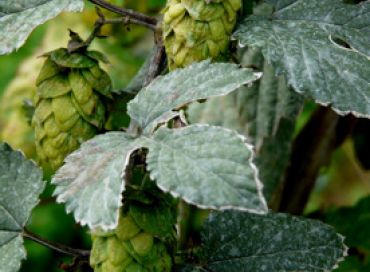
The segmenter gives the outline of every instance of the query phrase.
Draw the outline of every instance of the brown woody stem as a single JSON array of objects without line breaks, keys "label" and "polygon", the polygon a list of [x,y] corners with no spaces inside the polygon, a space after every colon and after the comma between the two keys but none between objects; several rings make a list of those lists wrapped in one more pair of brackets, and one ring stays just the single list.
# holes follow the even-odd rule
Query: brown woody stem
[{"label": "brown woody stem", "polygon": [[57,252],[74,257],[84,259],[88,258],[90,255],[90,251],[88,250],[77,249],[69,247],[65,245],[53,242],[46,240],[35,234],[28,231],[29,230],[24,230],[22,234],[24,238],[33,241],[51,249]]},{"label": "brown woody stem", "polygon": [[309,121],[297,137],[294,143],[291,158],[291,164],[287,171],[285,182],[281,196],[279,211],[298,215],[302,214],[307,203],[310,195],[314,187],[320,168],[324,165],[328,163],[334,150],[341,144],[351,132],[355,123],[355,118],[352,116],[341,117],[329,108],[319,107],[314,113]]},{"label": "brown woody stem", "polygon": [[128,18],[130,18],[130,20],[134,20],[143,24],[151,25],[155,27],[157,24],[157,19],[138,12],[120,7],[107,2],[103,0],[88,0],[91,2],[101,7],[114,13],[122,15]]}]

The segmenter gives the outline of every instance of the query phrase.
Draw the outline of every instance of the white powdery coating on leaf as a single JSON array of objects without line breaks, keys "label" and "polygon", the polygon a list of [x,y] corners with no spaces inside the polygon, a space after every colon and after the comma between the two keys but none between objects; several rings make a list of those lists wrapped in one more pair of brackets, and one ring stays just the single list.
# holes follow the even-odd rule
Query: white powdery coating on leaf
[{"label": "white powdery coating on leaf", "polygon": [[[267,205],[262,193],[263,186],[258,177],[258,172],[253,162],[253,151],[251,146],[247,144],[244,137],[231,130],[205,125],[192,125],[187,127],[171,130],[164,128],[159,129],[152,139],[148,139],[149,152],[147,158],[147,166],[151,177],[163,191],[171,193],[175,197],[180,197],[186,202],[205,209],[216,209],[221,210],[234,209],[263,214],[267,212]],[[228,141],[229,148],[217,150],[223,143],[211,141],[213,136]],[[170,148],[177,151],[172,153]],[[225,170],[227,172],[219,172]]]},{"label": "white powdery coating on leaf", "polygon": [[139,93],[128,105],[128,113],[132,119],[136,120],[146,134],[150,134],[160,121],[164,119],[163,116],[168,116],[170,112],[196,100],[225,95],[237,89],[244,84],[249,84],[262,76],[262,73],[255,73],[250,69],[241,68],[237,65],[228,63],[212,63],[208,60],[202,62],[196,63],[182,69],[178,69],[164,76],[157,77],[152,83],[139,92]]},{"label": "white powdery coating on leaf", "polygon": [[125,175],[125,170],[131,155],[134,151],[142,147],[142,142],[123,132],[111,132],[96,137],[82,144],[81,148],[67,157],[65,161],[65,165],[61,167],[51,182],[57,186],[53,195],[57,195],[57,201],[61,203],[66,203],[66,208],[68,213],[73,212],[75,219],[83,225],[87,225],[91,229],[112,230],[118,225],[119,210],[122,205],[122,193],[125,189],[124,179]]},{"label": "white powdery coating on leaf", "polygon": [[84,5],[83,0],[54,0],[44,1],[44,3],[40,3],[40,1],[36,1],[34,8],[32,5],[32,0],[27,3],[27,6],[19,11],[12,11],[12,8],[16,9],[17,0],[10,4],[8,8],[11,12],[7,13],[4,6],[5,13],[0,13],[0,55],[7,54],[17,49],[23,45],[26,39],[33,29],[50,19],[54,18],[60,13],[64,11],[81,11]]},{"label": "white powdery coating on leaf", "polygon": [[18,271],[22,260],[25,259],[25,253],[23,245],[23,241],[21,234],[31,214],[32,209],[38,204],[40,195],[44,188],[45,184],[42,179],[42,171],[34,162],[25,158],[22,152],[18,151],[13,151],[11,147],[3,142],[0,146],[0,263],[1,271],[8,272]]},{"label": "white powdery coating on leaf", "polygon": [[22,231],[30,215],[32,210],[39,202],[39,196],[43,190],[45,185],[44,181],[42,179],[42,171],[36,164],[34,161],[26,159],[22,151],[14,151],[7,143],[2,143],[0,146],[0,217],[1,219],[0,232],[4,226],[4,230],[9,231],[18,232]]},{"label": "white powdery coating on leaf", "polygon": [[201,103],[193,103],[187,107],[187,113],[190,123],[203,123],[230,128],[241,134],[248,135],[251,144],[255,146],[254,150],[256,154],[255,161],[256,165],[259,170],[259,178],[264,184],[263,192],[266,199],[269,200],[279,183],[288,163],[295,121],[303,102],[303,97],[292,90],[287,85],[283,76],[276,77],[274,68],[267,62],[263,60],[260,50],[249,50],[240,50],[240,61],[242,66],[250,67],[252,66],[259,70],[263,71],[263,77],[257,81],[250,87],[243,86],[238,90],[226,96],[209,99],[205,102]]},{"label": "white powdery coating on leaf", "polygon": [[19,270],[21,266],[21,261],[25,259],[26,259],[26,253],[23,244],[23,240],[20,234],[18,234],[15,238],[11,240],[7,243],[3,245],[0,245],[0,261],[1,271],[4,272],[12,272],[19,271]]},{"label": "white powdery coating on leaf", "polygon": [[201,265],[205,270],[239,272],[248,266],[248,271],[306,271],[319,272],[332,271],[346,254],[347,249],[343,242],[343,237],[335,232],[334,228],[319,221],[297,217],[285,214],[270,213],[263,216],[245,213],[228,211],[212,214],[207,221],[201,234],[203,246]]},{"label": "white powdery coating on leaf", "polygon": [[[262,48],[262,53],[277,69],[277,74],[284,74],[295,91],[299,93],[312,98],[319,104],[332,107],[338,114],[343,115],[351,113],[358,117],[370,118],[370,0],[354,5],[345,4],[341,1],[333,0],[322,1],[318,0],[307,1],[299,0],[291,1],[288,5],[281,7],[278,1],[269,1],[275,8],[275,13],[270,17],[249,17],[242,23],[234,34],[234,38],[239,40],[241,46],[247,45],[252,48]],[[344,41],[350,48],[342,47],[334,38]]]}]

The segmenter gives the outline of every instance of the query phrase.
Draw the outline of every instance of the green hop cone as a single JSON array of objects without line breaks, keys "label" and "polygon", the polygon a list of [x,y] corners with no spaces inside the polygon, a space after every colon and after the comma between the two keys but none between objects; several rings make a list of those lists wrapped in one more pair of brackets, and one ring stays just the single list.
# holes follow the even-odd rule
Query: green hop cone
[{"label": "green hop cone", "polygon": [[92,233],[93,243],[90,259],[90,264],[95,272],[167,272],[171,271],[172,264],[172,260],[163,242],[150,233],[146,231],[137,224],[129,212],[125,214],[121,214],[117,228],[113,231],[106,232],[100,231],[95,231]]},{"label": "green hop cone", "polygon": [[169,63],[169,68],[172,70],[177,68],[186,66],[193,63],[210,58],[216,60],[218,60],[226,57],[231,34],[235,25],[238,11],[241,7],[241,0],[168,0],[167,4],[164,10],[163,27],[163,32],[164,42]]},{"label": "green hop cone", "polygon": [[58,169],[62,164],[65,157],[70,153],[79,147],[81,143],[94,136],[104,125],[106,112],[104,99],[111,96],[111,81],[109,77],[99,66],[99,60],[105,60],[103,55],[95,51],[87,51],[83,53],[68,53],[67,49],[61,48],[46,54],[47,58],[36,81],[37,91],[35,98],[36,109],[32,119],[32,125],[35,131],[36,145],[36,150],[40,163],[44,167],[54,170]]}]

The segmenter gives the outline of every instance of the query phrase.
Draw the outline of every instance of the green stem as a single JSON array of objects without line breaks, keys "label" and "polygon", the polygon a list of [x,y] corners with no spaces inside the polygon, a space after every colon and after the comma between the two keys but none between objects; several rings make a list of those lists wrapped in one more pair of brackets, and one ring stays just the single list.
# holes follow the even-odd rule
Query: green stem
[{"label": "green stem", "polygon": [[186,249],[190,232],[190,230],[191,226],[190,226],[192,210],[191,206],[182,200],[181,199],[178,205],[178,219],[179,217],[178,224],[178,250],[182,250]]}]

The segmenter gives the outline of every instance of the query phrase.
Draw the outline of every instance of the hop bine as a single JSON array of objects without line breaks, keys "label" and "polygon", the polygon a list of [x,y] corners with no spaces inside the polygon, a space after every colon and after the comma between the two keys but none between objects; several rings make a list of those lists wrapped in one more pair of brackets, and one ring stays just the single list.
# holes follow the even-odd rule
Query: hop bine
[{"label": "hop bine", "polygon": [[111,97],[111,81],[107,73],[99,67],[99,61],[105,61],[104,56],[98,52],[94,51],[88,51],[73,53],[69,53],[64,47],[45,54],[47,58],[36,81],[37,91],[35,98],[36,109],[31,122],[35,132],[37,154],[41,165],[55,170],[59,168],[67,155],[79,147],[81,143],[94,136],[104,125],[106,112],[105,99]]},{"label": "hop bine", "polygon": [[231,33],[235,25],[238,11],[241,7],[241,0],[169,0],[164,10],[163,27],[163,34],[166,51],[169,61],[169,66],[171,70],[181,67],[184,67],[195,62],[210,58],[216,60],[221,60],[227,57],[228,47]]},{"label": "hop bine", "polygon": [[96,231],[92,232],[93,245],[90,258],[90,264],[94,269],[95,272],[171,272],[172,260],[163,242],[137,224],[129,212],[126,213],[122,212],[120,216],[118,225],[116,229],[110,232]]}]

